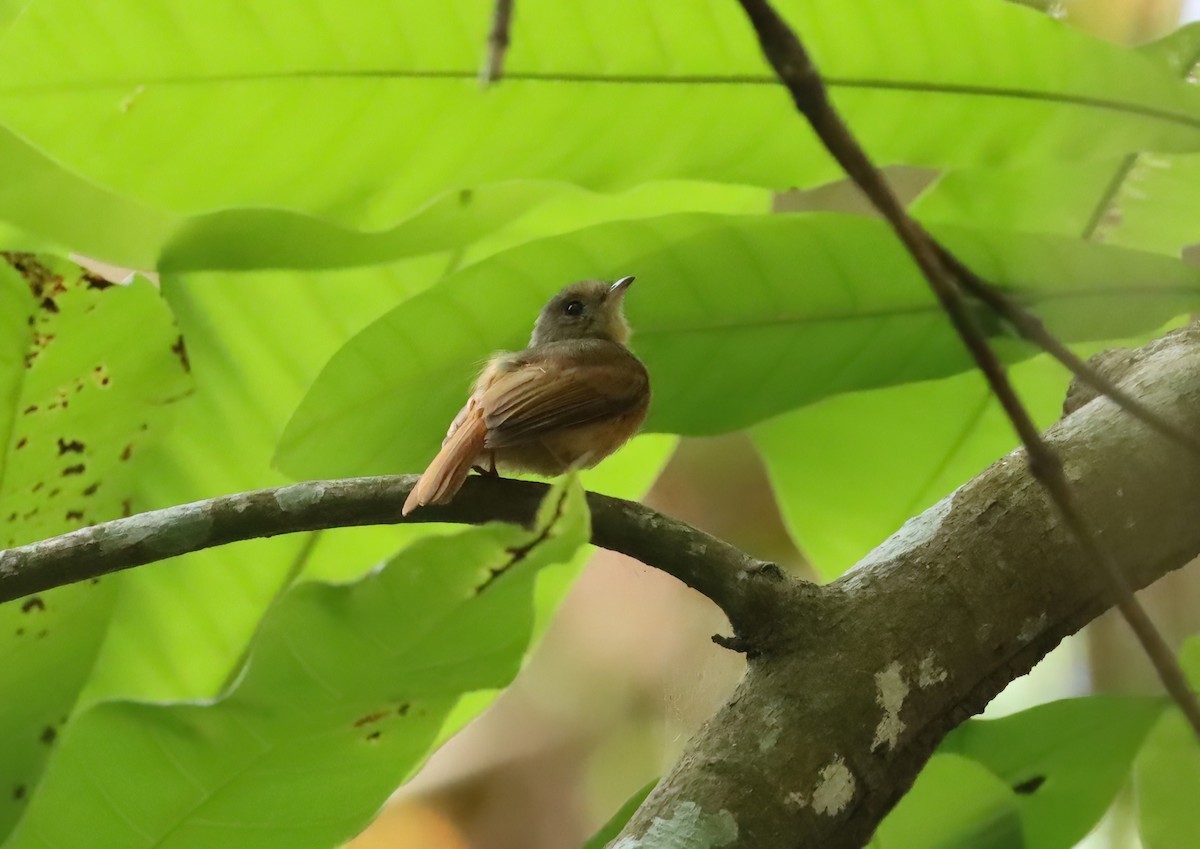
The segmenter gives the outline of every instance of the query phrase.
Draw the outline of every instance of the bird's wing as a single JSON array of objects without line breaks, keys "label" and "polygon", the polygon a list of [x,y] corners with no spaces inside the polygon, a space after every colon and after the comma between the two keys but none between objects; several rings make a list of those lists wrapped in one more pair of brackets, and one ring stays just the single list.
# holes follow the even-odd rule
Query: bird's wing
[{"label": "bird's wing", "polygon": [[622,347],[610,342],[546,351],[528,350],[508,369],[498,374],[480,394],[479,400],[487,430],[485,447],[498,448],[534,441],[549,433],[600,421],[630,412],[647,399],[648,377],[640,362]]}]

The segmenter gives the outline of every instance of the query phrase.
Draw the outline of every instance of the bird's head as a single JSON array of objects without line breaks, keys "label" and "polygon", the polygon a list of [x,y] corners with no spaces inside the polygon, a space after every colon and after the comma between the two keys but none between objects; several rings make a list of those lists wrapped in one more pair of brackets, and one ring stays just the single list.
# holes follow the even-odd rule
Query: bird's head
[{"label": "bird's head", "polygon": [[610,284],[599,280],[587,280],[571,283],[554,296],[541,311],[537,319],[530,341],[531,346],[561,341],[580,339],[602,339],[624,344],[630,336],[630,327],[623,313],[624,295],[635,278],[630,275]]}]

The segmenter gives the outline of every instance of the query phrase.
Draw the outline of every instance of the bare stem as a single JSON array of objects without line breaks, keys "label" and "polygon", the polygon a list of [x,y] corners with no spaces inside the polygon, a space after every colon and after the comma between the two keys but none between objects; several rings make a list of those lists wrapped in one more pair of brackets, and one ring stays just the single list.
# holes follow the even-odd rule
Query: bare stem
[{"label": "bare stem", "polygon": [[511,25],[514,12],[515,0],[495,0],[491,28],[488,35],[485,61],[480,73],[480,86],[485,87],[500,80],[503,76],[505,59],[510,42]]}]

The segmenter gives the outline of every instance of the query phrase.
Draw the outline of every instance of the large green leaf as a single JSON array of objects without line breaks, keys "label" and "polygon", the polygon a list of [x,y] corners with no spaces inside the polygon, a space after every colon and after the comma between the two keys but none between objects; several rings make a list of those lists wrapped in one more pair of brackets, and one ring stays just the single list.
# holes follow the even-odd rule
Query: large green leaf
[{"label": "large green leaf", "polygon": [[1089,161],[1011,168],[980,168],[959,170],[948,172],[910,206],[912,213],[925,221],[951,222],[967,226],[1078,236],[1088,235],[1089,224],[1104,213],[1107,198],[1114,188],[1119,188],[1126,165],[1125,157]]},{"label": "large green leaf", "polygon": [[[213,212],[232,206],[285,207],[368,229],[390,227],[446,192],[512,179],[560,180],[605,190],[661,178],[706,179],[777,187],[818,183],[837,173],[765,66],[750,28],[734,2],[639,0],[597,8],[583,0],[531,0],[516,19],[504,84],[481,91],[475,79],[490,17],[490,0],[464,0],[435,4],[326,0],[35,0],[0,41],[0,120],[69,169],[105,187],[177,213]],[[1200,96],[1150,58],[1089,38],[1039,14],[1003,2],[946,0],[790,0],[780,6],[805,37],[850,124],[879,162],[963,166],[1111,156],[1137,150],[1200,150]],[[898,132],[916,115],[920,132]]]},{"label": "large green leaf", "polygon": [[947,737],[938,751],[970,757],[990,770],[1011,788],[1017,799],[1027,848],[1032,849],[1070,849],[1096,825],[1128,778],[1133,758],[1166,705],[1163,698],[1094,696],[1053,702],[996,720],[970,720]]},{"label": "large green leaf", "polygon": [[1017,802],[1008,786],[987,770],[970,759],[951,754],[936,754],[922,770],[914,785],[882,822],[869,849],[1011,849],[1026,849]]},{"label": "large green leaf", "polygon": [[[832,394],[947,375],[966,369],[971,363],[916,270],[889,230],[879,221],[839,215],[714,216],[678,215],[643,221],[611,223],[524,245],[466,268],[404,304],[363,331],[332,359],[289,423],[280,444],[280,466],[298,478],[418,469],[432,455],[448,422],[464,398],[474,371],[492,350],[520,348],[540,306],[563,282],[584,277],[634,274],[640,277],[628,300],[636,350],[650,368],[654,390],[648,430],[706,435],[739,428]],[[943,228],[938,231],[973,268],[1016,293],[1065,338],[1110,337],[1153,326],[1195,304],[1200,273],[1165,258],[1064,240]],[[1026,348],[1001,344],[1012,355],[1027,354]]]},{"label": "large green leaf", "polygon": [[257,633],[245,673],[229,695],[210,704],[101,703],[83,714],[65,731],[57,756],[6,849],[86,847],[90,849],[145,847],[327,847],[354,834],[426,756],[460,695],[505,686],[518,671],[534,630],[534,599],[540,574],[553,564],[567,562],[588,537],[588,520],[580,487],[570,485],[552,491],[533,530],[498,524],[419,541],[379,571],[352,585],[304,584],[286,593],[267,615]]},{"label": "large green leaf", "polygon": [[0,0],[0,27],[5,27],[10,23],[31,0]]},{"label": "large green leaf", "polygon": [[[1200,808],[1197,804],[1197,793],[1200,788],[1200,745],[1195,732],[1179,710],[1171,706],[1148,736],[1135,764],[1135,781],[1140,837],[1144,849],[1190,849],[1200,834]],[[1184,643],[1180,660],[1194,688],[1200,687],[1200,636],[1194,636]]]},{"label": "large green leaf", "polygon": [[[1200,156],[1184,154],[1173,155],[1141,153],[1111,159],[1013,168],[975,168],[948,173],[913,205],[913,212],[928,220],[951,221],[967,225],[1083,236],[1120,245],[1176,255],[1183,247],[1200,242]],[[1141,49],[1142,54],[1164,65],[1173,75],[1193,83],[1200,58],[1200,23],[1193,24]]]},{"label": "large green leaf", "polygon": [[74,710],[81,687],[87,679],[113,605],[115,587],[105,583],[87,584],[64,587],[24,600],[0,606],[0,692],[6,695],[0,701],[0,834],[1,843],[27,807],[45,765],[56,749],[57,741]]},{"label": "large green leaf", "polygon": [[643,217],[680,211],[763,212],[770,208],[770,192],[752,187],[680,181],[645,184],[627,192],[599,195],[567,183],[544,181],[508,181],[444,194],[394,227],[376,232],[359,232],[308,215],[279,209],[235,209],[189,216],[158,210],[94,185],[73,174],[0,127],[0,219],[21,224],[0,228],[0,246],[24,250],[53,248],[82,254],[128,268],[156,269],[172,273],[213,270],[331,269],[373,265],[445,251],[457,251],[460,264],[527,240],[606,220]]},{"label": "large green leaf", "polygon": [[[179,330],[155,289],[145,281],[118,287],[84,274],[77,266],[48,258],[18,260],[26,276],[0,263],[0,550],[119,516],[131,509],[135,479],[144,472],[153,441],[171,421],[174,405],[188,389],[188,380],[176,351]],[[23,809],[88,676],[113,603],[115,585],[106,581],[65,587],[0,606],[0,736],[0,837],[7,833]]]},{"label": "large green leaf", "polygon": [[129,495],[131,478],[126,467],[149,443],[152,428],[168,420],[173,406],[191,390],[180,355],[180,334],[156,289],[144,279],[127,286],[116,286],[85,273],[76,265],[48,259],[27,261],[27,282],[5,265],[0,280],[11,302],[15,290],[26,290],[5,320],[21,327],[12,329],[10,348],[0,366],[0,384],[6,391],[0,461],[0,517],[4,517],[0,546],[7,547],[60,533],[120,514]]},{"label": "large green leaf", "polygon": [[[162,211],[87,182],[0,127],[0,217],[18,224],[27,231],[23,241],[45,240],[70,250],[126,267],[169,271],[289,268],[331,268],[370,265],[460,247],[505,224],[546,199],[580,192],[567,184],[524,182],[491,185],[472,192],[458,192],[439,198],[398,226],[376,234],[357,232],[301,214],[277,209],[236,209],[191,216]],[[23,247],[22,239],[9,237],[8,243]]]},{"label": "large green leaf", "polygon": [[1141,155],[1122,159],[1011,169],[975,169],[949,173],[915,203],[912,211],[925,221],[951,222],[976,227],[1083,236],[1118,245],[1177,256],[1185,246],[1200,243],[1200,155]]},{"label": "large green leaf", "polygon": [[[808,560],[823,578],[832,579],[859,561],[910,518],[917,515],[1020,444],[1012,426],[981,375],[970,371],[947,378],[836,396],[757,425],[751,434],[765,465],[786,525]],[[1040,355],[1010,367],[1010,378],[1038,427],[1046,428],[1060,417],[1071,374],[1049,356]],[[1112,348],[1142,345],[1146,336],[1076,346],[1081,356]],[[829,451],[829,445],[854,444],[854,451]]]},{"label": "large green leaf", "polygon": [[125,198],[92,184],[67,170],[4,128],[0,127],[0,218],[13,223],[24,232],[6,237],[7,246],[25,250],[43,249],[47,243],[63,254],[73,252],[102,259],[127,268],[151,269],[156,265],[157,249],[182,222],[179,216],[155,210],[145,204]]},{"label": "large green leaf", "polygon": [[[150,462],[138,479],[138,504],[148,509],[288,482],[270,469],[270,458],[284,422],[324,362],[347,339],[372,320],[437,277],[444,258],[365,270],[316,273],[200,274],[165,278],[163,287],[180,323],[195,378],[196,393],[184,402],[176,428],[150,452]],[[172,699],[213,697],[232,672],[267,604],[298,575],[310,569],[332,578],[349,578],[392,554],[403,542],[392,529],[370,528],[340,533],[335,547],[327,549],[305,535],[286,536],[195,553],[114,576],[122,590],[85,700],[115,698]]]},{"label": "large green leaf", "polygon": [[608,220],[641,218],[681,211],[704,211],[726,213],[762,213],[770,208],[770,194],[766,190],[743,186],[678,181],[649,183],[625,192],[601,195],[564,183],[520,181],[488,185],[443,196],[395,228],[377,233],[359,233],[314,218],[280,210],[233,210],[190,218],[163,248],[157,264],[164,270],[287,268],[313,269],[363,266],[444,251],[459,251],[461,265],[524,242]]}]

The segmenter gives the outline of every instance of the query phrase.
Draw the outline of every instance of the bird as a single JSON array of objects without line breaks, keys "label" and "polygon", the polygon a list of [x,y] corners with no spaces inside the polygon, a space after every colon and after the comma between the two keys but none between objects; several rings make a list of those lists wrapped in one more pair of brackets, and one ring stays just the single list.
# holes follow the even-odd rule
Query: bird
[{"label": "bird", "polygon": [[476,380],[468,400],[451,423],[441,447],[407,497],[401,513],[406,516],[423,505],[449,503],[472,470],[495,477],[501,472],[530,472],[547,477],[594,466],[634,436],[646,418],[651,396],[649,375],[644,365],[628,347],[631,331],[623,310],[625,296],[635,278],[629,275],[610,283],[595,279],[572,282],[550,299],[539,313],[525,350],[492,354]]}]

